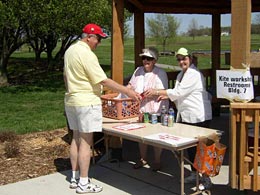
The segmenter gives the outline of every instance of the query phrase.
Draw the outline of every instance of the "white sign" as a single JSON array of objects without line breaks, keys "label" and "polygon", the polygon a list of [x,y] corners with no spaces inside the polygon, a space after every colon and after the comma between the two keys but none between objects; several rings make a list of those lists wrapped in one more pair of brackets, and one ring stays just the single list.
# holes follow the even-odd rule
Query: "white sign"
[{"label": "white sign", "polygon": [[249,101],[253,99],[254,97],[253,80],[251,74],[249,70],[217,70],[216,73],[216,78],[217,94],[217,98],[224,98],[233,101],[233,100],[240,101]]}]

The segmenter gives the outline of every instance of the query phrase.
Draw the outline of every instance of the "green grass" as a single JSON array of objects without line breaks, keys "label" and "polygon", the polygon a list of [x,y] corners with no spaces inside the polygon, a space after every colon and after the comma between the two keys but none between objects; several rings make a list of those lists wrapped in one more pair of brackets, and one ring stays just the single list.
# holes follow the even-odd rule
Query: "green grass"
[{"label": "green grass", "polygon": [[9,77],[12,84],[11,86],[0,88],[0,100],[2,104],[0,104],[0,131],[11,131],[20,134],[37,131],[51,130],[53,129],[65,127],[66,123],[63,113],[64,109],[63,99],[65,90],[61,71],[55,71],[47,72],[44,63],[35,64],[34,59],[28,58],[11,58],[8,70],[10,74]]},{"label": "green grass", "polygon": [[[43,61],[39,63],[34,63],[34,53],[29,51],[28,46],[24,45],[21,49],[13,54],[9,62],[8,71],[10,80],[12,85],[8,87],[4,87],[0,88],[0,111],[0,131],[11,131],[18,134],[22,134],[30,132],[50,130],[65,127],[66,125],[66,121],[63,114],[64,110],[64,105],[63,100],[65,90],[62,75],[62,70],[47,71],[46,60],[46,53],[42,54]],[[186,47],[192,52],[206,50],[211,50],[211,37],[196,37],[194,41],[191,37],[178,37],[175,42],[169,40],[169,44],[166,46],[166,50],[175,51],[181,47]],[[102,42],[95,52],[99,59],[100,63],[108,76],[110,76],[111,52],[111,39],[104,40]],[[124,59],[127,60],[134,61],[134,42],[133,38],[125,39],[124,46]],[[200,69],[211,67],[211,60],[209,55],[201,55],[198,59]],[[160,57],[158,63],[174,65],[178,65],[174,56],[168,56],[166,57]],[[124,77],[131,75],[135,68],[135,63],[124,62]],[[230,37],[221,37],[221,51],[230,50]],[[259,49],[260,35],[252,35],[251,47],[253,51]],[[146,39],[146,47],[151,46],[156,46],[160,52],[162,49],[162,45],[158,44],[153,39]],[[224,55],[221,55],[221,66],[226,67]]]},{"label": "green grass", "polygon": [[2,88],[0,91],[0,101],[5,103],[0,105],[0,125],[0,131],[12,131],[21,134],[37,131],[50,130],[63,127],[66,125],[64,116],[63,115],[63,97],[64,91],[59,91],[53,92],[46,90],[42,90],[39,88],[27,88],[27,90],[15,87],[11,87],[7,88]]},{"label": "green grass", "polygon": [[[209,51],[211,50],[211,36],[206,36],[204,37],[195,37],[195,40],[191,37],[178,37],[175,42],[171,40],[169,40],[165,50],[170,51],[177,51],[181,47],[186,47],[190,52]],[[107,40],[102,40],[102,42],[95,52],[99,59],[101,64],[110,65],[111,59],[111,54],[110,56],[111,48],[111,39],[105,39]],[[127,38],[124,43],[124,60],[134,61],[134,39]],[[199,63],[198,67],[201,69],[211,68],[211,56],[201,55],[199,57]],[[174,66],[179,66],[174,56],[161,56],[158,61],[158,63],[165,64],[173,65]],[[226,50],[230,50],[230,37],[228,36],[226,37],[221,37],[221,50],[225,51]],[[124,77],[132,74],[134,70],[135,65],[133,64],[124,62]],[[160,43],[156,43],[156,41],[152,39],[146,39],[146,47],[153,46],[157,47],[158,51],[163,51],[163,47]],[[225,58],[223,54],[221,57],[221,66],[225,67]],[[251,39],[255,42],[260,39],[260,36],[253,35]],[[165,70],[168,71],[170,70]]]}]

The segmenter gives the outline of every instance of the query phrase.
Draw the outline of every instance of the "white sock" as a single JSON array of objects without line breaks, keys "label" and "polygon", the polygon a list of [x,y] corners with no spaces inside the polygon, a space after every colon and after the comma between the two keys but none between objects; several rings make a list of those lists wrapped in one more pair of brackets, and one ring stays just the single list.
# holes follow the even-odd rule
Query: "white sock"
[{"label": "white sock", "polygon": [[72,171],[72,178],[79,179],[79,171]]},{"label": "white sock", "polygon": [[80,184],[85,185],[88,183],[88,177],[80,177],[80,181],[79,179]]}]

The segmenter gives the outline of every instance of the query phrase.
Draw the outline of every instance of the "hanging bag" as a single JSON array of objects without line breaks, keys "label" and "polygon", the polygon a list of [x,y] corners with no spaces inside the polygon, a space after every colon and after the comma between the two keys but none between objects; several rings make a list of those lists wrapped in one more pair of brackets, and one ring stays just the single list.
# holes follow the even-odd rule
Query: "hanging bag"
[{"label": "hanging bag", "polygon": [[215,176],[219,174],[220,168],[223,162],[224,157],[226,150],[226,145],[222,144],[218,142],[220,141],[207,138],[202,138],[204,139],[199,139],[199,143],[198,143],[195,157],[193,166],[197,169],[198,172],[207,175],[211,177]]}]

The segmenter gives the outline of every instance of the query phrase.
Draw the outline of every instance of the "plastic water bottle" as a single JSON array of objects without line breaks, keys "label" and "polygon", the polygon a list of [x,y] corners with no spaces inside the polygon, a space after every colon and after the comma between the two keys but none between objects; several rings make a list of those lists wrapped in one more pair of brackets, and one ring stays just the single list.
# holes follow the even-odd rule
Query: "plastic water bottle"
[{"label": "plastic water bottle", "polygon": [[173,126],[175,118],[174,113],[174,109],[172,108],[170,108],[168,114],[169,112],[168,122],[168,126],[171,127]]},{"label": "plastic water bottle", "polygon": [[168,114],[174,116],[174,109],[171,107],[168,112]]},{"label": "plastic water bottle", "polygon": [[167,113],[167,111],[165,105],[162,105],[161,114],[161,122],[163,125],[164,121],[164,117]]}]

